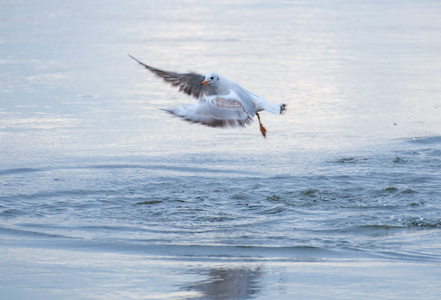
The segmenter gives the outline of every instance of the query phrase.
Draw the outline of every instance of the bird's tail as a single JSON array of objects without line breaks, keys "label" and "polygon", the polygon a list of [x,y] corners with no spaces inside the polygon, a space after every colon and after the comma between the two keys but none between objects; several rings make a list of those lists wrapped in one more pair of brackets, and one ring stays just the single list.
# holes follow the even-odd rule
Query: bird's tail
[{"label": "bird's tail", "polygon": [[286,110],[287,105],[286,104],[274,103],[268,101],[263,98],[250,93],[256,105],[256,111],[258,112],[262,110],[265,110],[269,112],[277,115],[279,114],[283,114]]},{"label": "bird's tail", "polygon": [[280,104],[280,113],[278,114],[284,114],[285,113],[287,109],[287,105],[285,104]]},{"label": "bird's tail", "polygon": [[276,114],[284,114],[287,108],[287,105],[285,104],[281,104],[275,103],[267,102],[263,105],[263,109],[271,113]]}]

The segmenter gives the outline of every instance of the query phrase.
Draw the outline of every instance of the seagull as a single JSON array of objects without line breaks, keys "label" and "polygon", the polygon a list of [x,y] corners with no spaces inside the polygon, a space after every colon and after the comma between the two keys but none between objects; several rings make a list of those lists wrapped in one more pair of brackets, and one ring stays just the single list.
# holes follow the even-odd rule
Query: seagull
[{"label": "seagull", "polygon": [[280,104],[272,103],[248,91],[235,82],[225,78],[214,72],[209,73],[206,76],[192,72],[188,73],[180,73],[165,71],[147,65],[130,55],[129,56],[141,65],[175,87],[179,87],[179,91],[183,92],[197,99],[195,102],[187,106],[179,107],[175,109],[162,109],[169,113],[183,118],[188,121],[214,127],[235,127],[240,126],[244,127],[252,123],[255,114],[258,119],[261,133],[266,139],[266,129],[262,124],[260,117],[259,112],[264,110],[274,114],[283,114],[286,109],[286,104]]}]

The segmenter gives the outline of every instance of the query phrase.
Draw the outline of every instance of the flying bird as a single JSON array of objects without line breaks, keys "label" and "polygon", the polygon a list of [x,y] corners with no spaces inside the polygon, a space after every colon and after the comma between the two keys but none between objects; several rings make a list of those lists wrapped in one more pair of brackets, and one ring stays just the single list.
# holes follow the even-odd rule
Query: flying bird
[{"label": "flying bird", "polygon": [[175,87],[179,87],[179,91],[183,92],[197,99],[195,102],[187,106],[179,107],[175,109],[164,109],[164,111],[183,118],[188,121],[214,127],[234,127],[241,126],[243,127],[252,123],[255,114],[258,119],[261,133],[266,139],[266,129],[261,123],[259,112],[264,110],[274,114],[283,114],[286,109],[286,104],[280,104],[272,103],[248,91],[235,82],[225,78],[213,71],[206,76],[192,72],[188,73],[180,73],[165,71],[147,65],[130,55],[129,56],[140,64]]}]

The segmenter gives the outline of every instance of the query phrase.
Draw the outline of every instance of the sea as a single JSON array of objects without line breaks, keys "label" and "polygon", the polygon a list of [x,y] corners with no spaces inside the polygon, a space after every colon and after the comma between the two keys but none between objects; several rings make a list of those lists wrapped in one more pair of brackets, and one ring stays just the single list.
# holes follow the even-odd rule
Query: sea
[{"label": "sea", "polygon": [[[114,0],[42,1],[7,0],[0,3],[0,299],[440,299],[441,288],[441,2],[433,0],[313,1],[272,1]],[[149,65],[173,72],[219,73],[269,101],[287,104],[286,115],[260,114],[268,133],[264,139],[256,119],[248,128],[212,128],[188,123],[161,110],[187,105],[196,100],[166,84],[131,59],[129,54]]]}]

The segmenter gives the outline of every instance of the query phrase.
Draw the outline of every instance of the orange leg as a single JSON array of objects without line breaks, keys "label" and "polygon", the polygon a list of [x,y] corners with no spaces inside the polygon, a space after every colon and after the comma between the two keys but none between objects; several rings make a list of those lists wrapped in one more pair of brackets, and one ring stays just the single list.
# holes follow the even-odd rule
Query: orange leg
[{"label": "orange leg", "polygon": [[262,124],[260,119],[260,115],[256,112],[257,117],[259,122],[260,128],[260,130],[264,138],[266,138],[266,131],[267,131],[265,127]]}]

